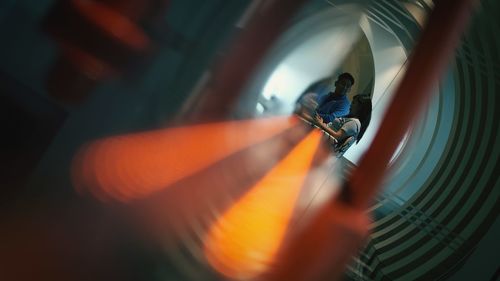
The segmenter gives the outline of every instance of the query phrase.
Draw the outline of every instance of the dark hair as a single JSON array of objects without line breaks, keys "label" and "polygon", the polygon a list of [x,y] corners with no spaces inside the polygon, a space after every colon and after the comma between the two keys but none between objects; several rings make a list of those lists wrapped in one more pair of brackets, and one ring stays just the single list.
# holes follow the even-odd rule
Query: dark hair
[{"label": "dark hair", "polygon": [[353,102],[357,102],[359,103],[359,107],[355,115],[350,113],[347,117],[356,118],[360,121],[361,125],[361,126],[360,130],[358,134],[356,143],[359,143],[360,140],[364,134],[369,124],[371,119],[372,105],[371,99],[369,95],[357,95],[353,97]]},{"label": "dark hair", "polygon": [[345,73],[340,74],[337,79],[338,80],[342,79],[346,79],[351,81],[351,86],[354,85],[355,81],[354,77],[349,73],[347,72],[343,72]]}]

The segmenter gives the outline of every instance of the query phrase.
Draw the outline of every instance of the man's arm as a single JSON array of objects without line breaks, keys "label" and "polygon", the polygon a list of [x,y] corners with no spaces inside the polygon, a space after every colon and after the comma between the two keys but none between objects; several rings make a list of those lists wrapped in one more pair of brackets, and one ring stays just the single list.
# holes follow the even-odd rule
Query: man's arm
[{"label": "man's arm", "polygon": [[328,123],[333,122],[334,119],[338,117],[333,113],[327,114],[316,112],[317,115],[321,117],[324,123]]},{"label": "man's arm", "polygon": [[337,140],[339,141],[344,138],[345,133],[344,132],[342,129],[338,131],[335,131],[326,125],[320,115],[316,115],[315,118],[315,124],[319,127]]},{"label": "man's arm", "polygon": [[297,113],[300,117],[309,122],[314,124],[315,122],[315,121],[314,117],[310,115],[307,111],[301,111]]}]

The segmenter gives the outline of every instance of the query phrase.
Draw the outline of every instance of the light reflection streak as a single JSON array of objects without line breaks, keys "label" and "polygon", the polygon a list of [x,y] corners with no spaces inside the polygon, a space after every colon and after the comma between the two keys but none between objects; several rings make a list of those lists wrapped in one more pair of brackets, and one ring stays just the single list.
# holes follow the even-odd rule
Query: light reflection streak
[{"label": "light reflection streak", "polygon": [[265,271],[271,263],[280,246],[290,221],[298,197],[313,160],[314,155],[319,145],[321,134],[318,130],[314,130],[305,138],[282,160],[261,179],[248,193],[243,196],[211,226],[205,240],[205,254],[210,264],[219,272],[230,278],[245,279],[254,277]]},{"label": "light reflection streak", "polygon": [[299,121],[293,117],[274,117],[272,118],[225,122],[195,125],[120,136],[116,136],[98,140],[83,147],[74,159],[72,174],[73,181],[76,189],[81,192],[89,192],[100,200],[105,201],[112,199],[124,202],[145,197],[157,191],[164,189],[182,179],[202,170],[232,154],[253,145],[266,140],[290,128]]}]

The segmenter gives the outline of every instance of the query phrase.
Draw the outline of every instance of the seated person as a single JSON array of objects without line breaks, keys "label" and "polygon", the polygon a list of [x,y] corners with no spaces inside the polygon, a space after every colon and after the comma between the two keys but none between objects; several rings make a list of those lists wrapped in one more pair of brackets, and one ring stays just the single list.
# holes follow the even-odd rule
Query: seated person
[{"label": "seated person", "polygon": [[[357,144],[364,134],[370,122],[371,117],[372,105],[370,97],[367,95],[357,95],[353,97],[349,113],[346,117],[337,118],[332,121],[334,122],[325,123],[323,118],[318,114],[315,115],[313,123],[326,132],[336,140],[335,146],[342,145],[350,136]],[[344,151],[352,144],[351,142]]]},{"label": "seated person", "polygon": [[352,75],[348,73],[341,73],[338,77],[335,83],[335,90],[325,95],[319,95],[316,93],[308,93],[302,97],[299,103],[301,107],[300,110],[296,110],[297,113],[309,121],[313,122],[314,120],[313,116],[317,114],[327,123],[331,122],[336,118],[346,116],[349,112],[349,101],[346,95],[350,90],[354,83],[354,79]]}]

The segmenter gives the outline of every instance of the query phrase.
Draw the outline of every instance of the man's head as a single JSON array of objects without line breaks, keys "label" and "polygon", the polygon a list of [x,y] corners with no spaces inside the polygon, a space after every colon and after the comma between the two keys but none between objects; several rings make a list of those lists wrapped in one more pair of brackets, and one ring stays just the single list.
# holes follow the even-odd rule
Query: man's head
[{"label": "man's head", "polygon": [[350,73],[345,72],[345,73],[340,74],[335,82],[335,92],[333,92],[337,95],[346,95],[350,90],[355,81],[353,77]]}]

